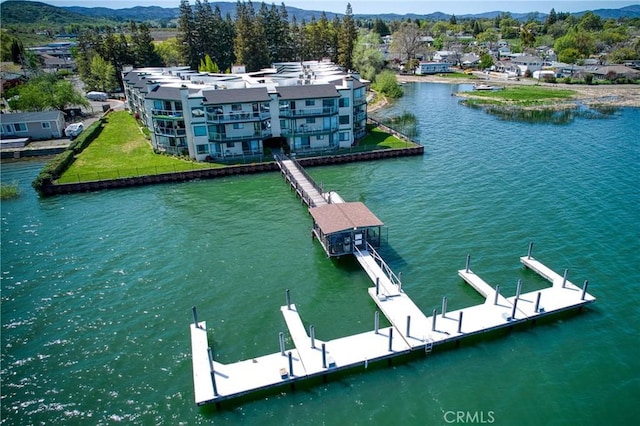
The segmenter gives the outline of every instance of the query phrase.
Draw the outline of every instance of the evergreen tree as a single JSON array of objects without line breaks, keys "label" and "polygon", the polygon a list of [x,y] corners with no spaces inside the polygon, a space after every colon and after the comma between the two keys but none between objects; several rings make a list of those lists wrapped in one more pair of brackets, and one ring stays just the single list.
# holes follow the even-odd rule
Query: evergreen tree
[{"label": "evergreen tree", "polygon": [[372,30],[378,34],[382,37],[383,36],[390,35],[391,33],[386,23],[379,18],[376,18],[373,24]]},{"label": "evergreen tree", "polygon": [[338,36],[338,64],[340,65],[348,71],[353,69],[353,51],[357,37],[357,32],[350,3],[348,3],[345,14],[341,24]]},{"label": "evergreen tree", "polygon": [[236,8],[236,33],[234,41],[234,51],[238,62],[246,66],[247,71],[255,71],[270,65],[269,56],[264,27],[258,20],[255,13],[252,2],[250,0],[246,3],[238,1]]},{"label": "evergreen tree", "polygon": [[160,55],[156,52],[152,37],[148,26],[144,22],[137,26],[135,22],[131,21],[130,25],[131,39],[131,50],[133,53],[133,58],[132,65],[136,67],[145,66],[160,66],[162,62]]},{"label": "evergreen tree", "polygon": [[216,59],[217,48],[216,47],[219,28],[216,25],[215,16],[207,0],[196,0],[194,8],[194,22],[196,30],[196,35],[195,39],[197,47],[198,56],[201,61],[207,54]]},{"label": "evergreen tree", "polygon": [[182,51],[182,55],[186,64],[193,69],[197,69],[199,62],[198,48],[196,36],[196,29],[193,11],[188,0],[181,0],[179,8],[178,29],[177,39]]}]

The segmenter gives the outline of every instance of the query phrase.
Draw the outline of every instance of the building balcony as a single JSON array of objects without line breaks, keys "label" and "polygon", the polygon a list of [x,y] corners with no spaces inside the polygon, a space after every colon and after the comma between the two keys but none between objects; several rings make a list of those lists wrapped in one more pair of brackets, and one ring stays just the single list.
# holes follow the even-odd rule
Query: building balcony
[{"label": "building balcony", "polygon": [[165,110],[161,110],[153,109],[152,112],[152,116],[153,118],[174,119],[181,119],[183,116],[183,112],[181,111]]},{"label": "building balcony", "polygon": [[327,134],[337,132],[339,128],[338,124],[331,126],[326,127],[320,126],[312,126],[303,124],[296,128],[292,129],[286,128],[281,129],[281,134],[286,137],[305,136],[309,136]]},{"label": "building balcony", "polygon": [[355,97],[354,100],[354,106],[358,106],[361,105],[366,104],[366,96],[363,96],[359,97]]},{"label": "building balcony", "polygon": [[222,123],[245,122],[252,122],[266,120],[270,118],[270,114],[267,110],[262,112],[247,112],[219,113],[207,113],[206,116],[208,122],[215,123]]},{"label": "building balcony", "polygon": [[186,136],[186,129],[184,128],[165,127],[161,126],[157,126],[153,128],[156,135],[174,137],[182,137]]},{"label": "building balcony", "polygon": [[261,139],[261,140],[269,138],[273,135],[271,130],[265,130],[261,132],[255,132],[251,134],[243,135],[228,135],[224,133],[209,133],[209,142],[214,143],[235,142],[239,142],[248,140]]},{"label": "building balcony", "polygon": [[334,107],[327,107],[309,108],[295,109],[285,108],[281,108],[279,112],[279,117],[282,118],[307,117],[321,116],[334,115],[338,115],[338,106]]}]

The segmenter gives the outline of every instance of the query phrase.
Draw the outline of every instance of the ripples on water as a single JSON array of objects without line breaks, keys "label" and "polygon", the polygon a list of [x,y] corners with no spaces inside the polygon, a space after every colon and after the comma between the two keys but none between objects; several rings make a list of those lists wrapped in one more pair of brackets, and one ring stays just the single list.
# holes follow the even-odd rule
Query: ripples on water
[{"label": "ripples on water", "polygon": [[350,201],[362,201],[386,223],[384,256],[396,272],[402,272],[405,289],[425,312],[440,306],[442,295],[448,295],[450,310],[481,302],[480,297],[456,277],[470,253],[473,270],[512,295],[519,277],[527,288],[538,288],[545,283],[519,266],[518,259],[533,239],[535,255],[558,272],[567,266],[575,283],[587,279],[599,302],[583,316],[571,317],[413,361],[332,380],[327,383],[234,405],[222,412],[194,407],[188,326],[191,306],[198,305],[200,320],[206,320],[216,360],[230,362],[278,351],[277,333],[286,329],[279,311],[288,287],[306,325],[314,324],[318,338],[329,339],[372,329],[374,306],[364,292],[369,282],[354,262],[328,260],[310,236],[310,217],[277,174],[272,174],[38,199],[28,186],[41,165],[32,163],[2,164],[2,181],[19,181],[22,197],[2,203],[2,420],[4,424],[59,423],[107,424],[125,422],[164,424],[218,422],[276,424],[319,423],[441,424],[447,410],[495,410],[496,423],[511,424],[528,419],[533,423],[625,423],[633,413],[639,385],[637,371],[638,292],[633,290],[640,278],[633,266],[639,264],[640,142],[638,110],[620,110],[604,121],[579,118],[568,126],[508,122],[458,105],[450,86],[408,84],[406,97],[385,115],[409,110],[418,117],[419,136],[426,149],[423,157],[308,169],[312,176]]}]

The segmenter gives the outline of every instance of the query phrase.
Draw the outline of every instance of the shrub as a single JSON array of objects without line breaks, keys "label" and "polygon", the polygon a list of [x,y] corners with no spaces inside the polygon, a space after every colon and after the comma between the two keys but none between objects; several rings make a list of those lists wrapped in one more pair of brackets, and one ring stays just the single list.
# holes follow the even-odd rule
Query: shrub
[{"label": "shrub", "polygon": [[396,76],[393,72],[389,70],[385,70],[376,76],[374,85],[374,89],[387,96],[391,98],[399,98],[403,95],[403,91],[401,86],[397,82]]}]

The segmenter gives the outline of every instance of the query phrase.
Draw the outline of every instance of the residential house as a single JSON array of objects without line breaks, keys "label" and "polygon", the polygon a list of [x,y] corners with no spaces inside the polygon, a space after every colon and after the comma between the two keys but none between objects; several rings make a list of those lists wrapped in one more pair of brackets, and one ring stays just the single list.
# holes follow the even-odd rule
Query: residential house
[{"label": "residential house", "polygon": [[59,138],[64,137],[65,120],[62,111],[54,111],[14,113],[0,114],[0,135],[1,139],[29,138],[33,140],[39,140]]},{"label": "residential house", "polygon": [[125,93],[129,109],[145,123],[151,132],[152,144],[156,150],[176,155],[187,155],[196,160],[227,159],[239,156],[262,156],[265,147],[279,147],[285,145],[297,153],[327,151],[350,146],[366,135],[366,87],[356,74],[348,74],[328,61],[311,61],[302,63],[277,63],[271,68],[252,73],[224,74],[199,73],[183,67],[169,68],[152,68],[132,70],[124,74]]},{"label": "residential house", "polygon": [[416,75],[424,75],[440,73],[444,73],[451,72],[450,68],[451,64],[446,62],[420,62],[417,67],[415,71]]},{"label": "residential house", "polygon": [[519,75],[524,75],[528,70],[531,74],[532,72],[542,70],[543,63],[542,59],[539,57],[527,55],[520,55],[512,58],[511,63],[519,69]]}]

